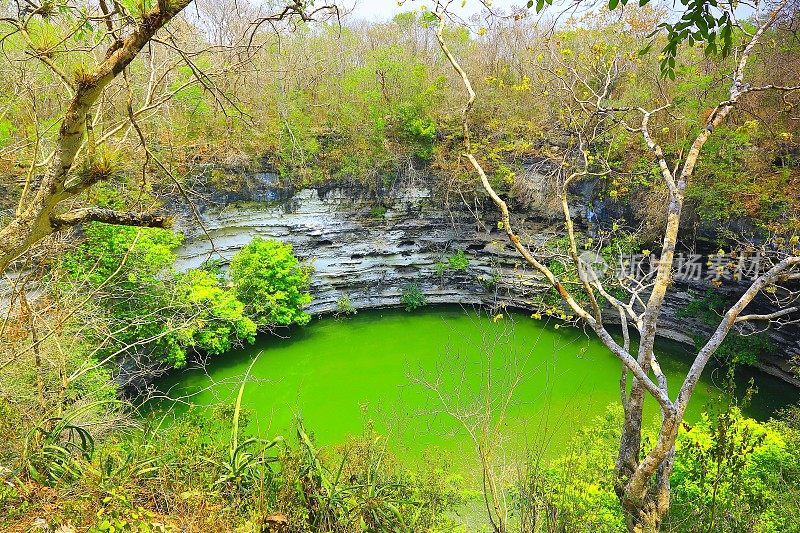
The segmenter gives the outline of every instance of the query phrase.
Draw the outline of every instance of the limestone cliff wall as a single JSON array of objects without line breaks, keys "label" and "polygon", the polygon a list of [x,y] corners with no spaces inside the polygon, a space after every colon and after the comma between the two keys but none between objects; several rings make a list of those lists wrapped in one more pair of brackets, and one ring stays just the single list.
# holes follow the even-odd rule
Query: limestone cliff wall
[{"label": "limestone cliff wall", "polygon": [[[377,192],[361,186],[331,186],[293,191],[278,187],[276,178],[268,173],[250,176],[247,186],[235,192],[209,191],[206,197],[211,200],[197,206],[205,232],[191,212],[184,207],[177,225],[188,237],[178,253],[178,269],[196,267],[211,256],[226,261],[256,235],[292,243],[297,255],[311,262],[314,268],[311,290],[314,300],[308,310],[313,314],[336,311],[336,300],[346,293],[357,308],[399,306],[402,290],[411,283],[417,283],[424,291],[429,303],[479,304],[493,306],[506,302],[525,309],[532,293],[543,286],[538,276],[524,265],[496,226],[496,214],[493,209],[468,208],[462,201],[443,202],[423,183],[400,185]],[[691,344],[693,335],[710,333],[709,327],[701,321],[677,317],[675,313],[693,299],[689,289],[703,292],[707,288],[701,283],[695,286],[677,284],[670,293],[661,321],[661,332],[664,336]],[[789,357],[800,352],[800,333],[796,330],[783,330],[771,334],[778,350],[761,363],[764,370],[794,382],[787,371]],[[522,213],[518,225],[529,238],[542,242],[560,233],[558,218],[540,209],[531,209]],[[465,250],[470,260],[468,271],[437,274],[435,265],[457,250]],[[585,206],[577,205],[573,207],[575,218],[583,220],[586,214]],[[734,286],[726,290],[740,290]]]}]

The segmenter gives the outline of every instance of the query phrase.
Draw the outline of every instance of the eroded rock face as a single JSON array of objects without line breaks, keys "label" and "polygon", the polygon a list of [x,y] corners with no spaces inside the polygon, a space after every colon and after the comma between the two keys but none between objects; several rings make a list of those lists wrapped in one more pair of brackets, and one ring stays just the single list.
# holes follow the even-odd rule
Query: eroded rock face
[{"label": "eroded rock face", "polygon": [[[291,243],[297,255],[314,265],[311,290],[314,299],[307,310],[314,315],[336,311],[336,300],[346,294],[356,308],[398,306],[403,289],[414,282],[424,291],[428,302],[496,306],[506,303],[519,308],[532,308],[531,295],[545,287],[539,276],[526,267],[498,228],[494,208],[467,207],[461,200],[444,203],[423,183],[400,185],[378,193],[356,186],[332,186],[294,191],[280,188],[272,174],[252,175],[243,189],[233,193],[214,191],[211,202],[197,206],[205,231],[188,209],[179,217],[178,228],[186,234],[186,242],[178,252],[177,269],[196,267],[211,256],[226,262],[256,235]],[[695,298],[690,291],[702,293],[709,287],[702,282],[695,285],[676,283],[667,300],[661,320],[661,335],[690,344],[694,335],[709,335],[712,329],[698,319],[678,318],[677,312]],[[523,236],[537,243],[559,235],[561,228],[557,216],[537,206],[521,212],[515,225]],[[762,369],[798,384],[788,373],[788,359],[800,351],[800,336],[796,329],[786,329],[771,333],[778,353],[763,360]],[[444,270],[435,266],[460,249],[465,251],[470,261],[466,271]],[[587,206],[575,205],[572,209],[577,222],[586,222]],[[607,313],[610,323],[616,313]],[[733,285],[731,291],[743,290]]]},{"label": "eroded rock face", "polygon": [[[417,283],[425,293],[430,303],[481,304],[491,300],[494,291],[487,284],[478,282],[479,275],[489,280],[496,270],[518,261],[514,255],[506,252],[502,236],[478,227],[475,218],[467,212],[449,211],[434,203],[429,189],[422,187],[408,187],[385,194],[379,203],[367,191],[341,188],[299,190],[278,203],[264,204],[249,202],[206,207],[202,214],[204,224],[214,246],[214,256],[226,262],[256,235],[292,243],[296,255],[307,260],[314,268],[311,290],[314,300],[307,310],[313,314],[336,311],[336,300],[346,293],[357,308],[399,306],[401,292],[408,284]],[[209,257],[211,247],[203,232],[198,235],[193,220],[185,220],[183,230],[192,234],[178,253],[177,268],[184,269],[198,266]],[[471,259],[467,271],[437,273],[436,264],[457,250],[465,250]]]}]

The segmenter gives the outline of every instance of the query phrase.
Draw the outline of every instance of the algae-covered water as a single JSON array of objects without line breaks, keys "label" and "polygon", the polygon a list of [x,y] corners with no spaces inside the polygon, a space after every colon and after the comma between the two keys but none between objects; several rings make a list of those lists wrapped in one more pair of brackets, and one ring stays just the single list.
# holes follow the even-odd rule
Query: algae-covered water
[{"label": "algae-covered water", "polygon": [[[177,372],[158,384],[171,398],[182,397],[192,404],[206,406],[221,402],[233,403],[246,370],[257,355],[243,394],[243,406],[249,410],[249,428],[264,437],[292,436],[298,415],[320,445],[333,445],[362,432],[368,422],[388,438],[394,451],[407,461],[419,461],[432,452],[466,468],[474,459],[466,431],[456,417],[473,426],[486,411],[487,389],[495,417],[506,406],[501,425],[505,449],[514,455],[525,451],[551,458],[564,452],[572,434],[619,401],[620,363],[596,340],[580,330],[548,324],[517,313],[507,313],[495,320],[473,309],[453,307],[430,307],[410,313],[399,310],[365,311],[350,319],[316,318],[306,327],[289,330],[284,338],[262,335],[255,345],[212,359],[205,368]],[[746,414],[766,420],[775,410],[797,399],[795,390],[767,374],[743,371],[738,378],[740,387],[753,375],[759,390]],[[715,367],[707,368],[686,413],[690,423],[721,398],[726,373]],[[657,343],[659,361],[669,380],[673,398],[689,364],[689,354],[675,343]],[[187,408],[181,401],[174,406],[178,414]],[[657,414],[654,402],[649,408],[654,420]]]}]

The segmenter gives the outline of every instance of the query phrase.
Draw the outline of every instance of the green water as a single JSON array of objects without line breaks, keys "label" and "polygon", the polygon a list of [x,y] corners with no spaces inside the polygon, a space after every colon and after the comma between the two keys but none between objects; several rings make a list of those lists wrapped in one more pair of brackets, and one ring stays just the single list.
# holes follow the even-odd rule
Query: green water
[{"label": "green water", "polygon": [[[458,307],[431,307],[411,313],[395,310],[361,312],[347,321],[330,318],[315,319],[307,327],[290,331],[287,338],[261,336],[256,345],[213,359],[206,368],[175,373],[160,383],[160,388],[174,398],[184,395],[190,404],[203,405],[233,401],[252,358],[259,354],[247,383],[242,402],[251,412],[250,429],[264,436],[293,435],[294,419],[300,415],[321,445],[335,444],[362,431],[369,420],[387,437],[398,455],[410,461],[424,460],[426,453],[450,458],[454,464],[469,466],[473,456],[465,430],[446,410],[459,415],[479,411],[490,384],[495,410],[510,397],[502,424],[505,450],[515,456],[526,449],[550,458],[564,452],[572,434],[617,401],[620,364],[600,343],[579,330],[562,328],[531,319],[524,314],[507,313],[498,321]],[[753,373],[760,391],[747,411],[750,416],[767,419],[776,409],[798,399],[795,390],[769,375]],[[720,397],[724,371],[708,368],[689,405],[686,419],[691,422]],[[689,356],[676,344],[662,342],[657,348],[661,365],[669,379],[672,397],[689,365]],[[419,382],[423,380],[439,383],[439,395]],[[648,408],[653,417],[658,413],[653,402]],[[182,403],[175,404],[178,414],[187,407]],[[742,374],[738,380],[743,383],[751,376]]]}]

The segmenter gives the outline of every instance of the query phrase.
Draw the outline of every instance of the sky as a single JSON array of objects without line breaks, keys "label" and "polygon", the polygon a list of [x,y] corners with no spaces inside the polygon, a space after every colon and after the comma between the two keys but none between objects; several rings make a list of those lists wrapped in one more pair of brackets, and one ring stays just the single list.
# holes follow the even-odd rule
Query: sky
[{"label": "sky", "polygon": [[[351,5],[355,4],[353,15],[357,18],[372,21],[388,21],[398,13],[413,10],[425,5],[429,8],[433,6],[433,2],[429,0],[405,0],[402,5],[398,5],[398,0],[350,0],[345,3]],[[451,11],[466,19],[474,13],[480,12],[482,5],[479,0],[466,0],[462,8],[462,0],[454,0],[450,7]],[[520,6],[524,4],[525,0],[493,0],[492,6],[502,10],[507,10],[512,6]]]},{"label": "sky", "polygon": [[[430,9],[434,6],[434,0],[400,0],[400,6],[398,0],[343,0],[340,4],[348,7],[353,6],[352,17],[368,21],[387,21],[393,18],[398,13],[417,9],[424,5]],[[480,0],[452,0],[449,10],[464,20],[468,20],[470,16],[481,11],[483,6]],[[512,7],[521,7],[526,4],[526,0],[491,0],[491,6],[499,11],[510,12]],[[752,8],[740,5],[735,12],[739,18],[748,18],[752,13]],[[569,4],[564,0],[554,0],[551,11],[560,5],[565,6]],[[587,2],[587,6],[596,5],[601,6],[606,4],[605,0],[597,2]],[[671,5],[668,1],[660,4],[667,7]],[[679,11],[682,5],[676,3]],[[637,2],[630,2],[635,6]],[[536,13],[532,9],[530,13]]]}]

